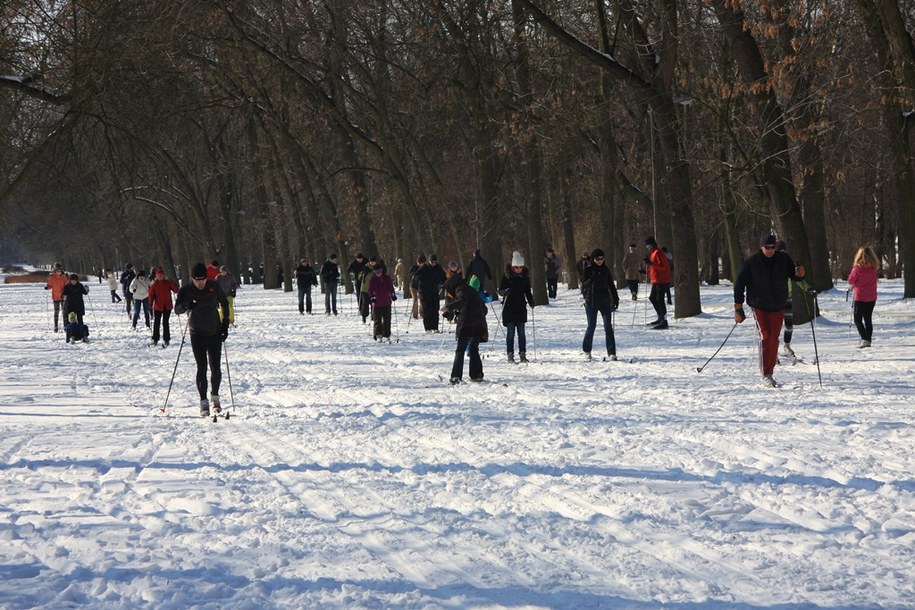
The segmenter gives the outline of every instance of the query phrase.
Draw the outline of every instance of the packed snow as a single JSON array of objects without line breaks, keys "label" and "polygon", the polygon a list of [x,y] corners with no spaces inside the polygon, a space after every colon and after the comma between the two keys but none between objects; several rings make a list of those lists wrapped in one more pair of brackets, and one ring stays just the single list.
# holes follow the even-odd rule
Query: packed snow
[{"label": "packed snow", "polygon": [[[168,349],[148,348],[146,332],[133,332],[121,306],[93,278],[87,303],[90,344],[68,345],[51,327],[49,296],[40,284],[0,285],[0,469],[0,604],[1,608],[535,608],[690,609],[915,608],[915,314],[898,281],[881,281],[872,349],[859,349],[844,284],[818,297],[823,316],[795,329],[793,347],[802,360],[775,368],[780,389],[760,384],[753,319],[737,327],[718,355],[699,372],[733,327],[731,286],[702,287],[703,315],[672,321],[669,331],[645,330],[652,312],[643,299],[623,302],[614,319],[620,362],[584,361],[580,349],[586,318],[577,292],[562,290],[556,302],[536,308],[527,329],[529,364],[507,363],[496,303],[488,317],[491,341],[483,345],[485,382],[450,386],[453,334],[428,334],[407,314],[408,300],[395,302],[394,344],[376,344],[346,295],[338,317],[326,317],[318,294],[313,315],[298,315],[295,294],[244,285],[237,298],[237,323],[225,344],[229,369],[221,393],[233,416],[214,423],[199,416],[190,347],[179,348],[184,319],[172,319],[173,343]],[[165,414],[162,408],[177,359],[177,372]],[[604,345],[600,323],[594,345]]]}]

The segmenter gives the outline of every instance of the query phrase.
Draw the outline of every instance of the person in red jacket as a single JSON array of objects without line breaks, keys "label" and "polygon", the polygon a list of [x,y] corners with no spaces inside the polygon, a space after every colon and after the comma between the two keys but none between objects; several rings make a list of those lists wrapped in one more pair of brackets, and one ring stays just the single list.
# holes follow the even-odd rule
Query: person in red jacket
[{"label": "person in red jacket", "polygon": [[62,305],[64,300],[63,291],[68,284],[69,278],[64,273],[61,265],[58,263],[49,277],[46,283],[45,290],[51,290],[51,295],[54,306],[54,333],[59,332],[59,326],[58,321],[61,315]]},{"label": "person in red jacket", "polygon": [[170,340],[169,318],[173,308],[172,293],[178,293],[179,285],[173,280],[167,279],[162,268],[156,268],[155,273],[155,278],[149,289],[149,296],[150,304],[154,314],[153,333],[150,345],[156,346],[160,338],[160,323],[162,330],[161,337],[163,341],[163,347],[168,347]]},{"label": "person in red jacket", "polygon": [[645,241],[648,254],[645,260],[648,271],[649,280],[652,286],[650,291],[649,300],[657,313],[657,319],[647,325],[653,329],[668,329],[666,298],[666,294],[671,282],[671,270],[670,261],[667,256],[659,247],[654,237],[648,236]]}]

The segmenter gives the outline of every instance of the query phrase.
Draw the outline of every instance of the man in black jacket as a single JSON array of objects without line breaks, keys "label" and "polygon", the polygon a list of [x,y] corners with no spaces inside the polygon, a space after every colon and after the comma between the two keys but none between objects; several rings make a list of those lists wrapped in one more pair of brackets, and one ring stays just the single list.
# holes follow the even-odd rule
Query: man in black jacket
[{"label": "man in black jacket", "polygon": [[734,284],[735,322],[742,323],[746,318],[743,307],[745,291],[747,303],[753,308],[757,326],[760,336],[760,358],[764,386],[774,387],[778,385],[773,377],[784,316],[784,310],[789,297],[788,280],[800,281],[806,275],[802,265],[797,265],[786,252],[777,252],[776,247],[776,236],[768,234],[763,236],[760,242],[760,250],[747,259]]},{"label": "man in black jacket", "polygon": [[[211,404],[214,412],[218,414],[221,410],[219,394],[221,379],[221,360],[222,344],[228,336],[229,310],[227,298],[215,281],[207,279],[207,267],[202,263],[197,263],[191,270],[191,283],[184,286],[178,292],[174,308],[176,315],[187,312],[189,316],[188,325],[192,349],[197,366],[196,384],[200,398],[200,416],[209,416]],[[207,368],[208,360],[211,374],[211,392],[209,402],[207,398]]]},{"label": "man in black jacket", "polygon": [[302,258],[295,270],[295,277],[297,282],[298,296],[298,309],[301,316],[307,312],[310,316],[312,312],[312,298],[311,294],[312,286],[318,286],[317,275],[314,269],[309,263],[308,258]]},{"label": "man in black jacket", "polygon": [[428,332],[437,332],[439,327],[439,296],[441,288],[446,279],[445,273],[438,264],[436,254],[431,254],[426,262],[414,274],[411,285],[416,288],[418,297],[422,306],[424,329]]}]

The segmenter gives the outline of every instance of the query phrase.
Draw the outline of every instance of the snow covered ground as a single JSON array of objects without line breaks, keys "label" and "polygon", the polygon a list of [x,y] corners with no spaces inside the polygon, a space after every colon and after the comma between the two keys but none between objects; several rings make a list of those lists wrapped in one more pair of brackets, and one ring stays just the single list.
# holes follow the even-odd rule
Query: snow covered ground
[{"label": "snow covered ground", "polygon": [[174,319],[172,347],[152,350],[98,283],[90,280],[91,344],[68,346],[49,329],[48,294],[38,285],[0,285],[0,608],[553,608],[688,609],[915,608],[915,303],[902,301],[902,283],[881,281],[873,349],[859,350],[843,285],[819,298],[824,315],[816,324],[823,388],[819,384],[810,324],[797,328],[793,344],[803,362],[777,367],[778,390],[759,384],[752,319],[737,328],[716,359],[696,373],[732,328],[730,286],[703,287],[703,316],[673,322],[669,331],[645,331],[646,303],[624,300],[616,319],[619,355],[632,361],[584,363],[580,351],[585,319],[577,294],[564,291],[552,306],[535,309],[536,327],[527,326],[531,365],[507,364],[503,334],[489,315],[491,343],[484,346],[485,384],[448,385],[453,337],[424,334],[398,300],[395,330],[400,343],[377,345],[348,300],[339,318],[297,315],[294,294],[244,287],[237,300],[239,322],[226,343],[236,406],[230,421],[198,418],[189,347],[181,355],[167,414],[159,414],[178,353],[182,322]]}]

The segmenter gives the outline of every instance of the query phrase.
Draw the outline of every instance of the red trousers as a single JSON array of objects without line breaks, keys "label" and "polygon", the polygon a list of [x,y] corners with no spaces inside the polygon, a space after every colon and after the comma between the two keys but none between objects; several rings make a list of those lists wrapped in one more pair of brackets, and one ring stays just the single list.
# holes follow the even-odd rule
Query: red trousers
[{"label": "red trousers", "polygon": [[772,375],[777,361],[777,355],[779,344],[779,340],[784,318],[784,310],[773,312],[754,308],[754,314],[760,337],[760,350],[759,354],[761,371],[764,376]]}]

